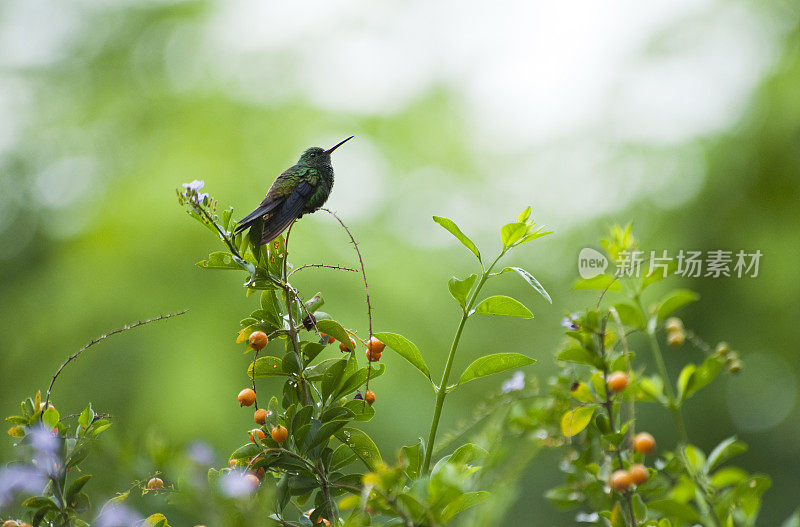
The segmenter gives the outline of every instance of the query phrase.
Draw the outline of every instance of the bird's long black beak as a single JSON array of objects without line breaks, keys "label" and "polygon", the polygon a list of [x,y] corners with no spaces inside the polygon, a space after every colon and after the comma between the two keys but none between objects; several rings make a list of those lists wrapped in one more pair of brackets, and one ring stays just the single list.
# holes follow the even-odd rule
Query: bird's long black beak
[{"label": "bird's long black beak", "polygon": [[354,137],[355,136],[351,136],[347,138],[324,152],[325,156],[330,154],[340,146],[346,142]]}]

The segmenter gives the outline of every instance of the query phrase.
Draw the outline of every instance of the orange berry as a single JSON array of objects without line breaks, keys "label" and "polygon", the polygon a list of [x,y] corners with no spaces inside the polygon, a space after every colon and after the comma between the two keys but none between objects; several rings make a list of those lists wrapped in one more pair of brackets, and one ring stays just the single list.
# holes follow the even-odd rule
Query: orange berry
[{"label": "orange berry", "polygon": [[260,429],[254,429],[249,432],[249,436],[251,441],[255,442],[254,435],[258,437],[259,440],[264,439],[266,435],[264,431]]},{"label": "orange berry", "polygon": [[268,338],[266,334],[262,331],[256,331],[251,333],[249,337],[249,342],[251,346],[254,350],[258,351],[262,349],[266,346],[268,342]]},{"label": "orange berry", "polygon": [[271,429],[271,436],[274,441],[280,444],[285,442],[288,437],[288,430],[283,426],[278,426]]},{"label": "orange berry", "polygon": [[375,401],[375,394],[371,391],[366,391],[366,392],[364,396],[364,400],[371,406]]},{"label": "orange berry", "polygon": [[644,465],[640,464],[633,464],[629,469],[629,473],[634,484],[640,485],[647,481],[649,477],[649,474],[647,469]]},{"label": "orange berry", "polygon": [[655,451],[656,447],[656,443],[654,437],[650,434],[646,432],[641,432],[635,436],[633,442],[633,446],[635,451],[642,454],[649,454]]},{"label": "orange berry", "polygon": [[265,424],[267,416],[267,410],[266,410],[262,408],[261,409],[257,409],[254,414],[254,419],[257,424],[261,424],[261,425]]},{"label": "orange berry", "polygon": [[234,459],[230,459],[229,462],[229,466],[232,467],[236,466],[238,464],[238,460]]},{"label": "orange berry", "polygon": [[259,486],[260,482],[257,476],[253,474],[245,474],[244,479],[251,485],[253,489],[257,488]]},{"label": "orange berry", "polygon": [[380,360],[382,355],[381,351],[376,351],[372,349],[368,349],[366,352],[366,356],[369,362],[376,362]]},{"label": "orange berry", "polygon": [[155,490],[160,489],[164,487],[164,483],[163,482],[160,478],[154,477],[149,480],[147,484],[147,488],[150,490]]},{"label": "orange berry", "polygon": [[328,344],[333,344],[331,343],[335,342],[335,338],[324,333],[321,333],[321,338],[325,339],[326,337],[328,341]]},{"label": "orange berry", "polygon": [[250,388],[246,388],[241,391],[238,396],[238,400],[241,406],[251,406],[255,403],[256,399],[256,394],[254,390]]},{"label": "orange berry", "polygon": [[621,371],[615,371],[609,375],[607,383],[610,390],[617,393],[621,392],[627,387],[629,380],[628,376],[625,372]]},{"label": "orange berry", "polygon": [[385,348],[385,344],[375,337],[374,336],[369,339],[367,343],[367,348],[371,351],[376,352],[380,354]]},{"label": "orange berry", "polygon": [[626,492],[630,488],[633,483],[633,480],[631,476],[627,471],[623,470],[616,470],[610,477],[608,481],[609,486],[614,490],[618,492]]},{"label": "orange berry", "polygon": [[2,527],[19,527],[19,523],[13,520],[6,520],[2,525]]},{"label": "orange berry", "polygon": [[341,342],[340,341],[339,348],[342,352],[347,352],[352,350],[355,349],[356,345],[356,341],[352,338],[350,338],[351,346],[352,347],[348,348],[345,343]]}]

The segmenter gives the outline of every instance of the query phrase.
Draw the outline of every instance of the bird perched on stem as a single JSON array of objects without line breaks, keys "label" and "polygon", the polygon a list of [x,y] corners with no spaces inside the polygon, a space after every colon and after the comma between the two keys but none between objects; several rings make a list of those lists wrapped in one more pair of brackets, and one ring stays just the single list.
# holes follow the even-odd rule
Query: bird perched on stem
[{"label": "bird perched on stem", "polygon": [[264,245],[276,238],[296,220],[308,213],[312,213],[324,205],[330,194],[334,180],[334,174],[330,154],[340,146],[353,137],[351,136],[332,147],[326,150],[319,147],[311,147],[303,152],[297,164],[284,171],[273,183],[269,189],[266,196],[257,208],[238,222],[234,233],[236,234],[250,227],[250,240],[255,245]]}]

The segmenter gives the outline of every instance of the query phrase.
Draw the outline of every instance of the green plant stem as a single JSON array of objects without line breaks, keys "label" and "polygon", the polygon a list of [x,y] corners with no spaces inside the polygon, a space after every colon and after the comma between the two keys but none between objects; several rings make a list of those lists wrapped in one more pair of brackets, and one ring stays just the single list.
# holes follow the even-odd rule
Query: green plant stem
[{"label": "green plant stem", "polygon": [[683,418],[673,390],[671,381],[668,375],[663,358],[654,329],[648,329],[647,332],[650,345],[659,373],[663,380],[664,387],[668,402],[668,406],[673,416],[679,436],[679,446],[688,443],[688,438]]},{"label": "green plant stem", "polygon": [[[655,325],[651,325],[646,331],[652,352],[658,369],[663,381],[668,402],[668,406],[673,416],[679,436],[679,443],[677,447],[678,454],[688,471],[691,478],[701,490],[702,499],[708,510],[708,517],[712,526],[719,526],[713,507],[710,503],[705,489],[700,483],[690,466],[685,456],[684,449],[688,442],[688,437],[682,414],[675,395],[670,378],[669,378],[655,331]],[[643,307],[641,312],[645,313]]]},{"label": "green plant stem", "polygon": [[[284,243],[284,254],[282,274],[289,329],[289,337],[296,355],[300,369],[297,375],[298,381],[298,386],[304,405],[309,405],[313,400],[308,391],[303,373],[303,360],[298,341],[298,333],[294,322],[292,305],[294,301],[293,291],[288,282],[287,264],[288,258],[288,242],[293,224],[288,229]],[[320,489],[323,499],[325,507],[327,519],[334,524],[338,523],[335,515],[324,465],[321,459],[317,462],[316,467],[319,477]]]},{"label": "green plant stem", "polygon": [[424,458],[422,473],[426,475],[429,471],[433,448],[434,443],[445,398],[447,394],[447,385],[462,332],[474,303],[480,291],[488,278],[491,271],[499,260],[506,253],[505,248],[489,267],[483,271],[481,278],[472,294],[466,307],[462,309],[462,316],[460,321],[451,346],[441,381],[437,391],[435,407]]}]

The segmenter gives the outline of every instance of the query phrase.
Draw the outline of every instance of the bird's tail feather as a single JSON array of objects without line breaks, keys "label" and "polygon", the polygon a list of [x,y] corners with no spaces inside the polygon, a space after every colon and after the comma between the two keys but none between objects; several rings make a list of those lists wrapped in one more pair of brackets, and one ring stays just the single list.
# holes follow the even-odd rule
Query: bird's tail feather
[{"label": "bird's tail feather", "polygon": [[269,221],[265,222],[261,240],[262,245],[269,243],[276,238],[290,226],[296,219],[294,216],[286,216],[280,217],[272,217]]}]

